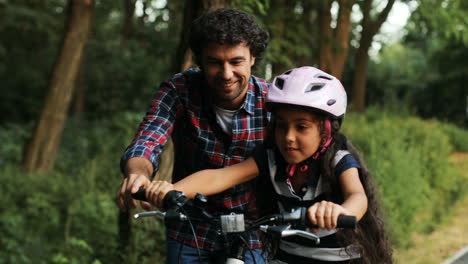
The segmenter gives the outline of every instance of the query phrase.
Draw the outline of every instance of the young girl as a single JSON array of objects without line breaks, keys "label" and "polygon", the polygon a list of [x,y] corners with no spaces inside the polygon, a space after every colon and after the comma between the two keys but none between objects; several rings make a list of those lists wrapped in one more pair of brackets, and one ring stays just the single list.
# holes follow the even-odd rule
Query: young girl
[{"label": "young girl", "polygon": [[[385,234],[376,199],[374,186],[368,171],[357,152],[344,135],[338,132],[345,114],[347,101],[346,92],[338,79],[313,67],[301,67],[286,72],[274,79],[266,98],[267,107],[272,111],[271,130],[265,146],[257,146],[252,157],[238,164],[226,168],[199,171],[174,184],[160,181],[152,182],[147,188],[147,199],[160,208],[165,194],[172,189],[182,191],[191,199],[197,192],[207,195],[211,195],[257,177],[257,186],[263,188],[257,195],[259,202],[267,200],[272,204],[268,192],[278,202],[278,210],[287,210],[300,206],[307,206],[309,220],[320,227],[316,231],[321,240],[319,246],[296,238],[282,238],[276,258],[287,263],[392,263],[390,247]],[[336,229],[338,215],[355,215],[359,221],[357,230],[340,230]]]}]

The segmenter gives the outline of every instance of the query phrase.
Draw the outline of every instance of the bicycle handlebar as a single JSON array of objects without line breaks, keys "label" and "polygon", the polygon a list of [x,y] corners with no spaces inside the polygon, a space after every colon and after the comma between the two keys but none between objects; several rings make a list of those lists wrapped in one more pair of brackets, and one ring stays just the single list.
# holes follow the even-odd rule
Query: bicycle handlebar
[{"label": "bicycle handlebar", "polygon": [[[317,226],[312,224],[308,219],[306,213],[308,208],[302,207],[294,210],[288,213],[283,213],[266,216],[252,223],[250,226],[254,228],[266,223],[285,224],[293,223],[294,228],[303,227],[316,228]],[[168,192],[164,198],[163,203],[164,209],[177,208],[192,208],[199,209],[197,213],[202,215],[206,219],[214,218],[206,212],[203,207],[206,206],[207,201],[206,197],[200,194],[197,194],[193,201],[189,199],[181,192],[173,190]],[[235,226],[234,231],[227,231],[230,232],[236,232],[239,230],[239,226],[243,226],[244,218],[235,217],[239,215],[226,215],[221,217],[225,226],[231,227]],[[357,223],[357,219],[355,216],[343,215],[339,215],[337,221],[337,228],[355,228]],[[144,188],[140,188],[136,193],[131,195],[135,199],[146,201],[145,190]],[[175,219],[179,218],[172,215],[169,216],[160,214],[152,214]],[[151,215],[146,212],[147,214],[140,214],[136,217]],[[239,223],[240,220],[243,223]]]},{"label": "bicycle handlebar", "polygon": [[143,201],[147,201],[146,196],[146,192],[145,188],[141,187],[140,187],[136,193],[131,194],[132,198],[138,200]]}]

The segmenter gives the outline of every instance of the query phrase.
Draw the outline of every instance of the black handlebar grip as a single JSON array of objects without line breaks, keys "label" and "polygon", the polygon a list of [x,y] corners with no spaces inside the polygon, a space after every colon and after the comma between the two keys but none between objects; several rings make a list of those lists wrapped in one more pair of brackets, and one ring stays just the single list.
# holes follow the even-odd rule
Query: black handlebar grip
[{"label": "black handlebar grip", "polygon": [[163,206],[165,210],[168,210],[169,208],[173,208],[174,206],[181,207],[186,203],[188,202],[188,200],[182,192],[174,190],[170,190],[165,196],[163,200]]},{"label": "black handlebar grip", "polygon": [[[356,216],[346,215],[339,215],[337,221],[337,228],[355,228],[357,224],[357,218]],[[302,218],[302,223],[305,223],[306,228],[307,227],[316,228],[319,226],[312,224],[312,222],[307,218]]]},{"label": "black handlebar grip", "polygon": [[[164,209],[167,209],[172,207],[175,205],[179,205],[179,206],[185,203],[187,199],[185,197],[181,192],[174,190],[172,190],[167,193],[165,197],[164,196],[163,205]],[[131,194],[132,198],[134,199],[143,201],[147,201],[146,196],[146,190],[144,187],[140,187],[138,191],[135,193]]]},{"label": "black handlebar grip", "polygon": [[135,193],[131,194],[132,198],[137,200],[146,201],[147,201],[145,193],[146,192],[145,188],[141,187],[140,187],[138,191]]},{"label": "black handlebar grip", "polygon": [[339,215],[337,221],[337,227],[340,228],[355,228],[357,224],[357,218],[356,216],[344,215]]}]

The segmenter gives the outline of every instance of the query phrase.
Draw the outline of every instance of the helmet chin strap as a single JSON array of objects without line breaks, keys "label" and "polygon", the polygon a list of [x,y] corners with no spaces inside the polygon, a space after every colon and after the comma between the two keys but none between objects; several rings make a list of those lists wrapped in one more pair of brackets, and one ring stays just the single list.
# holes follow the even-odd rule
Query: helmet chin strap
[{"label": "helmet chin strap", "polygon": [[325,152],[331,143],[332,139],[331,134],[331,123],[329,119],[324,120],[324,125],[327,138],[326,142],[324,143],[322,147],[318,150],[309,158],[302,162],[298,164],[289,164],[286,168],[286,172],[288,173],[289,177],[293,176],[297,168],[297,166],[299,166],[299,170],[300,172],[304,172],[308,170],[309,166],[310,160],[317,160],[321,154]]}]

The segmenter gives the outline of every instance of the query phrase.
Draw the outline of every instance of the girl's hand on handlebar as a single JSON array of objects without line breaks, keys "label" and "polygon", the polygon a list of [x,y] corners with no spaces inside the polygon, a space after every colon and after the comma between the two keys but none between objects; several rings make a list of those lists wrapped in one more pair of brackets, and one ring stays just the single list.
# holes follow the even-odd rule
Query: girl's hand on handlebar
[{"label": "girl's hand on handlebar", "polygon": [[148,201],[149,202],[154,205],[161,209],[165,209],[163,207],[163,202],[164,198],[169,191],[174,190],[174,185],[166,181],[152,181],[146,189],[146,197]]},{"label": "girl's hand on handlebar", "polygon": [[[331,230],[337,227],[337,220],[339,215],[349,215],[349,211],[340,205],[336,204],[332,202],[325,201],[321,201],[316,203],[307,209],[307,214],[311,222],[316,225],[320,228],[324,229]],[[317,233],[318,229],[317,228],[313,228],[312,231]]]}]

